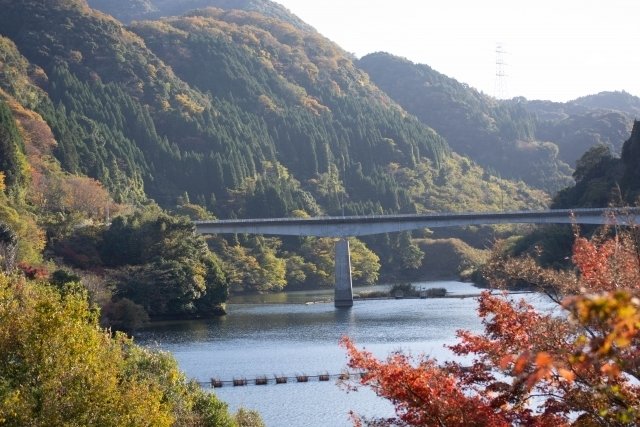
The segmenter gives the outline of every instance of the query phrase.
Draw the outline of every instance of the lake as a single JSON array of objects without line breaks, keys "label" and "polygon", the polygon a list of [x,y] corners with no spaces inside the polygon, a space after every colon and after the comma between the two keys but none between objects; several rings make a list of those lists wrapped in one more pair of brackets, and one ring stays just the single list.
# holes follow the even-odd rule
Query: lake
[{"label": "lake", "polygon": [[[143,345],[172,352],[188,376],[207,383],[212,377],[227,381],[237,378],[253,379],[266,375],[272,384],[275,375],[293,377],[298,374],[314,376],[324,373],[334,374],[329,382],[320,382],[315,377],[306,383],[297,383],[293,378],[286,384],[253,385],[234,387],[228,383],[214,391],[218,397],[229,404],[232,410],[242,407],[259,410],[267,426],[350,426],[349,410],[367,416],[390,416],[394,414],[392,405],[367,389],[347,393],[334,377],[346,369],[345,351],[337,345],[341,337],[347,334],[360,346],[382,358],[392,351],[401,350],[417,355],[424,354],[444,360],[453,356],[443,345],[456,342],[455,330],[481,331],[481,324],[476,312],[477,300],[468,294],[479,294],[480,290],[470,284],[453,281],[415,283],[422,288],[445,287],[451,295],[465,295],[458,298],[377,300],[356,301],[351,309],[335,309],[332,303],[325,302],[306,304],[301,302],[325,301],[333,291],[297,292],[272,296],[255,296],[252,304],[250,298],[235,299],[244,303],[227,305],[228,315],[217,319],[153,324],[136,335],[136,340]],[[513,295],[515,299],[523,297],[539,306],[549,305],[542,296],[535,294]]]}]

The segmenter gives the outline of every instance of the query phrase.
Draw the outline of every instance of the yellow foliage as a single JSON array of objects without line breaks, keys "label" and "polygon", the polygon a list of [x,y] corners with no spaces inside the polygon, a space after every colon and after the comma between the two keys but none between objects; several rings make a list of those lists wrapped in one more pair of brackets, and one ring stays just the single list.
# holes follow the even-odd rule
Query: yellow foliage
[{"label": "yellow foliage", "polygon": [[318,115],[331,112],[331,110],[326,106],[320,103],[318,99],[310,96],[305,96],[301,101],[304,106],[315,114]]},{"label": "yellow foliage", "polygon": [[5,176],[4,172],[0,171],[0,191],[4,191],[6,189],[5,180]]},{"label": "yellow foliage", "polygon": [[22,278],[8,277],[0,273],[0,424],[13,425],[154,426],[209,425],[231,426],[233,423],[225,405],[193,383],[187,382],[173,358],[165,353],[148,351],[135,345],[132,341],[121,335],[112,336],[110,332],[99,328],[97,324],[97,313],[91,309],[83,290],[69,288],[63,296],[50,285],[35,284]]},{"label": "yellow foliage", "polygon": [[182,108],[184,110],[189,113],[198,114],[204,111],[204,107],[200,105],[186,94],[176,94],[175,98]]},{"label": "yellow foliage", "polygon": [[23,279],[10,279],[0,274],[0,358],[3,359],[1,377],[5,379],[6,397],[0,403],[0,417],[10,425],[147,425],[170,426],[174,420],[167,403],[163,403],[161,389],[150,381],[146,383],[130,377],[124,372],[127,362],[123,348],[127,339],[120,337],[113,340],[108,332],[97,329],[95,318],[81,294],[72,294],[62,299],[53,289],[31,284]]},{"label": "yellow foliage", "polygon": [[[0,222],[6,223],[16,234],[18,238],[17,255],[17,260],[26,262],[30,264],[40,264],[42,261],[42,252],[46,243],[44,231],[37,225],[34,215],[27,212],[19,212],[8,204],[5,199],[0,204]],[[0,200],[4,197],[0,194]]]},{"label": "yellow foliage", "polygon": [[277,112],[279,109],[276,104],[269,96],[263,94],[259,96],[258,101],[263,107],[266,110],[273,112]]}]

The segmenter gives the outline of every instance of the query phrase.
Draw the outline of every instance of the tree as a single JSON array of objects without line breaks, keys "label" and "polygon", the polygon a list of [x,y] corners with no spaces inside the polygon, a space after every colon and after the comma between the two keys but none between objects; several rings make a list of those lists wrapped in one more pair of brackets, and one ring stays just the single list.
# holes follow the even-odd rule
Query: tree
[{"label": "tree", "polygon": [[26,163],[24,157],[24,143],[17,127],[16,122],[10,109],[5,101],[0,100],[0,171],[4,172],[7,187],[10,188],[24,184],[25,178]]},{"label": "tree", "polygon": [[612,159],[613,157],[610,147],[600,144],[592,147],[586,151],[576,163],[576,167],[573,176],[576,182],[580,182],[586,177],[593,173],[596,168],[602,164]]},{"label": "tree", "polygon": [[113,426],[231,426],[236,424],[225,404],[190,381],[178,370],[177,363],[169,354],[147,350],[136,345],[122,334],[113,335],[97,326],[97,311],[91,308],[84,293],[78,289],[61,294],[52,286],[34,283],[22,278],[5,276],[0,272],[0,423],[8,425],[50,426],[54,425]]},{"label": "tree", "polygon": [[227,282],[217,257],[211,253],[204,238],[196,234],[194,224],[185,218],[172,216],[152,207],[127,217],[119,217],[113,220],[110,228],[104,231],[102,242],[99,243],[101,255],[104,264],[114,268],[113,274],[117,287],[116,296],[127,298],[145,308],[151,316],[211,315],[219,310],[220,304],[227,299]]},{"label": "tree", "polygon": [[275,254],[279,244],[278,240],[255,236],[250,239],[250,247],[246,247],[239,244],[229,244],[224,238],[214,242],[218,247],[217,249],[224,263],[224,269],[229,281],[230,288],[236,291],[281,291],[286,284],[286,261]]},{"label": "tree", "polygon": [[16,234],[4,223],[0,222],[0,271],[10,272],[15,268],[16,258],[16,253],[18,240]]},{"label": "tree", "polygon": [[378,280],[378,273],[380,268],[379,257],[372,251],[360,240],[355,238],[349,239],[351,256],[352,274],[353,281],[361,284],[372,285]]},{"label": "tree", "polygon": [[[459,343],[449,348],[472,362],[450,362],[440,365],[435,360],[425,357],[414,359],[401,353],[392,354],[386,361],[379,361],[368,352],[359,350],[347,337],[342,340],[350,358],[349,367],[365,371],[360,383],[371,387],[379,394],[395,403],[397,419],[380,421],[378,425],[444,425],[448,426],[575,425],[637,425],[640,421],[640,299],[640,230],[606,230],[590,239],[577,236],[573,248],[574,272],[543,269],[531,258],[500,260],[494,265],[494,283],[513,278],[536,285],[566,310],[566,316],[538,312],[524,301],[513,302],[504,295],[495,295],[486,290],[479,298],[479,313],[485,328],[482,334],[458,331]],[[356,418],[356,424],[369,421]]]}]

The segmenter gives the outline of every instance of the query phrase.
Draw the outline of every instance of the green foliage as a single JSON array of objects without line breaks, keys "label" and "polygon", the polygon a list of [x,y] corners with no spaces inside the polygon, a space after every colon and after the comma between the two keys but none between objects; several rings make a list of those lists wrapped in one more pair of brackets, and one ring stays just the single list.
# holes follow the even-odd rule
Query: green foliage
[{"label": "green foliage", "polygon": [[577,184],[596,172],[597,168],[606,169],[606,164],[611,162],[614,157],[609,147],[604,145],[596,145],[587,150],[577,162],[573,176]]},{"label": "green foliage", "polygon": [[350,238],[349,241],[350,245],[352,272],[352,278],[354,283],[357,284],[371,285],[375,284],[379,276],[379,271],[380,267],[379,258],[374,252],[367,248],[365,244],[361,240],[354,238]]},{"label": "green foliage", "polygon": [[156,426],[230,426],[235,424],[225,405],[193,383],[187,381],[171,356],[140,348],[121,335],[112,336],[98,327],[96,312],[91,310],[83,293],[72,293],[62,296],[52,287],[34,284],[19,278],[11,278],[0,274],[0,419],[4,424],[43,426],[47,425]]},{"label": "green foliage", "polygon": [[109,327],[113,330],[122,331],[129,333],[133,332],[150,320],[146,310],[143,307],[127,298],[121,298],[106,304],[102,309],[101,324]]},{"label": "green foliage", "polygon": [[230,197],[225,209],[242,217],[246,216],[253,217],[283,217],[290,216],[296,210],[312,214],[314,217],[323,213],[311,193],[302,189],[300,183],[290,173],[287,168],[278,163],[264,161],[262,165],[262,173],[253,177],[245,178],[236,189],[228,191]]},{"label": "green foliage", "polygon": [[169,216],[154,208],[150,208],[127,217],[117,217],[104,233],[100,247],[101,258],[107,266],[121,268],[113,274],[117,282],[117,296],[125,297],[142,306],[152,316],[212,315],[227,296],[227,283],[218,260],[210,252],[204,239],[196,234],[194,225],[186,219]]},{"label": "green foliage", "polygon": [[[163,1],[91,2],[129,16],[174,15],[196,5],[221,7],[193,11],[181,17],[135,23],[128,30],[115,20],[92,10],[81,0],[23,1],[0,0],[0,45],[0,85],[22,126],[33,181],[27,197],[40,218],[29,214],[24,206],[0,205],[0,218],[14,229],[19,237],[18,259],[37,264],[44,241],[35,219],[46,225],[50,247],[70,265],[99,272],[106,268],[118,294],[149,310],[152,316],[198,315],[214,312],[227,295],[221,268],[227,272],[235,290],[281,290],[288,282],[293,286],[329,285],[333,282],[332,245],[304,239],[234,241],[218,248],[224,267],[191,234],[189,226],[143,213],[114,221],[107,231],[98,224],[114,214],[116,203],[144,206],[151,197],[163,206],[173,208],[180,197],[177,213],[194,219],[304,215],[372,214],[541,207],[546,201],[543,194],[495,177],[472,162],[450,153],[445,139],[404,111],[376,87],[343,50],[272,3],[260,0]],[[381,257],[354,242],[354,281],[373,284],[383,264],[413,269],[421,263],[421,251],[406,236],[374,246]],[[527,115],[517,106],[492,109],[499,131],[527,141],[533,131]],[[553,158],[552,145],[540,149]],[[143,299],[160,289],[160,298]],[[34,109],[47,121],[40,124]]]},{"label": "green foliage", "polygon": [[625,199],[631,203],[635,202],[640,194],[640,122],[635,121],[630,138],[624,143],[621,158],[625,168],[621,184],[623,188]]},{"label": "green foliage", "polygon": [[[622,159],[614,157],[606,146],[595,146],[589,150],[578,160],[575,174],[576,184],[561,191],[555,196],[552,206],[559,208],[590,207],[597,207],[608,206],[609,204],[634,203],[634,196],[638,191],[640,181],[626,178],[634,175],[637,165],[630,152],[624,153]],[[625,147],[631,147],[635,138],[632,132],[632,137],[625,143]],[[640,129],[637,121],[633,130]]]},{"label": "green foliage", "polygon": [[230,243],[225,240],[221,239],[212,242],[216,252],[220,254],[231,291],[239,292],[252,292],[278,291],[283,289],[287,283],[285,278],[286,274],[286,261],[277,255],[279,244],[278,239],[270,239],[259,236],[251,236],[244,245]]},{"label": "green foliage", "polygon": [[80,283],[80,277],[77,275],[66,270],[59,269],[52,272],[49,278],[49,283],[53,285],[61,291],[68,285]]},{"label": "green foliage", "polygon": [[0,99],[0,171],[4,173],[6,186],[8,191],[16,190],[25,185],[26,177],[26,160],[24,156],[24,143],[16,125],[13,115],[6,102]]},{"label": "green foliage", "polygon": [[11,228],[4,223],[0,222],[0,272],[10,272],[15,268],[16,262],[16,251],[18,240],[17,236]]},{"label": "green foliage", "polygon": [[383,261],[381,271],[384,276],[397,279],[402,278],[408,279],[415,278],[417,273],[422,265],[425,254],[421,248],[411,239],[411,232],[403,232],[399,233],[391,233],[384,235],[367,237],[367,242]]},{"label": "green foliage", "polygon": [[[434,279],[450,279],[456,274],[465,279],[470,279],[470,275],[486,262],[487,254],[487,250],[482,249],[478,249],[457,238],[449,238],[445,239],[417,239],[415,243],[421,248],[425,255],[421,266],[410,278],[420,277],[418,278],[428,277]],[[473,283],[483,283],[474,277]]]},{"label": "green foliage", "polygon": [[534,187],[546,190],[551,194],[570,183],[570,167],[558,158],[558,147],[554,144],[536,139],[536,119],[518,100],[500,102],[437,72],[426,65],[416,65],[407,60],[383,53],[375,53],[364,57],[357,63],[371,76],[372,80],[384,90],[397,102],[427,125],[432,127],[447,140],[453,150],[472,159],[484,167],[496,171],[505,178],[521,180]]},{"label": "green foliage", "polygon": [[16,262],[23,262],[33,265],[39,265],[42,261],[42,254],[45,244],[45,237],[43,231],[36,222],[36,217],[23,206],[14,207],[15,203],[11,201],[5,194],[0,193],[0,222],[3,223],[13,231],[17,237],[17,245],[15,248],[15,258]]},{"label": "green foliage", "polygon": [[235,415],[235,420],[239,427],[266,427],[260,416],[258,412],[244,408],[240,408]]},{"label": "green foliage", "polygon": [[212,220],[216,217],[209,212],[202,206],[190,203],[186,203],[178,205],[175,211],[177,215],[185,216],[194,221],[201,220]]}]

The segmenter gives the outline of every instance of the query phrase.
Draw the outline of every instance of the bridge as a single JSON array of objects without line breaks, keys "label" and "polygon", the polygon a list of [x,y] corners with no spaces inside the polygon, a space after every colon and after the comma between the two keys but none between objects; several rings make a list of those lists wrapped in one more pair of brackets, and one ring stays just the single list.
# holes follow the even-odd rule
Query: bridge
[{"label": "bridge", "polygon": [[195,222],[197,232],[201,234],[256,234],[331,237],[338,238],[335,247],[335,307],[351,307],[353,302],[350,257],[348,237],[360,236],[419,229],[476,225],[515,224],[559,224],[628,225],[639,224],[636,220],[640,215],[640,208],[596,208],[586,209],[531,211],[419,214],[406,214],[371,216],[316,217],[306,218],[272,218],[199,221]]}]

